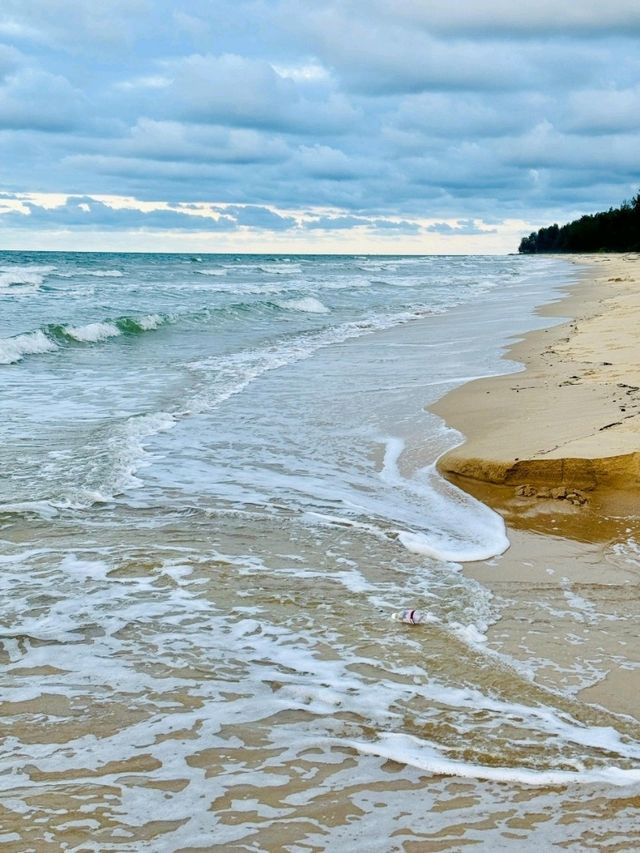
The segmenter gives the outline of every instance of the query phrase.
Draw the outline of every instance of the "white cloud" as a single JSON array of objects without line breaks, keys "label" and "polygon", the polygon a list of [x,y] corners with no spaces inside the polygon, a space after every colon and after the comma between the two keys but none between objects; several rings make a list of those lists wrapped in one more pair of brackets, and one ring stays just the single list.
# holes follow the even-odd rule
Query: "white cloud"
[{"label": "white cloud", "polygon": [[282,77],[291,79],[298,82],[302,82],[327,81],[330,77],[330,72],[320,64],[312,62],[299,64],[283,65],[274,62],[272,66],[276,73]]},{"label": "white cloud", "polygon": [[129,91],[163,89],[168,87],[173,83],[172,78],[158,74],[150,74],[130,79],[118,81],[113,85],[116,90]]}]

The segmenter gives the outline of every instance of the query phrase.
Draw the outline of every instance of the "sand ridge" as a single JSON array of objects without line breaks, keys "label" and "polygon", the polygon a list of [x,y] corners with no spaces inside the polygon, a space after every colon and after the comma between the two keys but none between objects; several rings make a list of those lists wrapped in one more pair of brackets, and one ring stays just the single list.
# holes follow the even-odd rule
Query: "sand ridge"
[{"label": "sand ridge", "polygon": [[477,380],[452,391],[430,408],[465,435],[465,441],[439,459],[439,470],[447,477],[498,508],[509,509],[543,501],[562,501],[576,508],[586,503],[609,504],[614,514],[621,501],[631,507],[640,492],[640,256],[626,255],[571,256],[581,268],[581,278],[565,299],[541,310],[543,314],[575,318],[560,325],[530,333],[508,351],[507,357],[525,364],[522,372]]}]

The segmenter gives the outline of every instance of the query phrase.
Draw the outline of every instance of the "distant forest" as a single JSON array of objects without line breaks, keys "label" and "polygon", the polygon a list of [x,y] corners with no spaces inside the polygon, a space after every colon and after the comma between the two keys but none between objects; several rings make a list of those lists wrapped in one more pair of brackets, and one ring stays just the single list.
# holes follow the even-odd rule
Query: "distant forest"
[{"label": "distant forest", "polygon": [[624,201],[619,208],[584,216],[560,227],[556,224],[543,228],[522,239],[519,248],[519,253],[610,252],[640,251],[640,192],[630,201]]}]

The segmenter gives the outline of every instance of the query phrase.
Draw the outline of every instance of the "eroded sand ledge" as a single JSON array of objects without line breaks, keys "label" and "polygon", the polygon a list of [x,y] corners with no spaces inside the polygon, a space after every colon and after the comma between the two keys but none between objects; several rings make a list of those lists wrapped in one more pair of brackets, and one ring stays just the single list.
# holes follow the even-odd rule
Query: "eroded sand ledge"
[{"label": "eroded sand ledge", "polygon": [[588,503],[616,514],[624,504],[629,511],[640,498],[640,256],[628,255],[572,256],[581,268],[581,281],[571,289],[566,299],[540,310],[543,314],[575,318],[567,323],[531,333],[510,349],[506,357],[524,364],[523,372],[474,381],[449,393],[430,408],[466,436],[465,442],[444,455],[437,463],[441,472],[454,482],[509,515],[527,505],[563,501],[567,509]]}]

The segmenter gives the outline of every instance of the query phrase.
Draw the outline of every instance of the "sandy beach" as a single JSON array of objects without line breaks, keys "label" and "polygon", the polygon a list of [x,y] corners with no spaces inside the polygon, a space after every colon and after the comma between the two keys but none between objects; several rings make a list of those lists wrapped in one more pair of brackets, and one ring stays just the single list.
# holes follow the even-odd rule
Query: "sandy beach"
[{"label": "sandy beach", "polygon": [[[640,341],[636,335],[640,316],[640,261],[636,255],[573,257],[583,270],[581,282],[563,300],[541,310],[552,318],[573,318],[566,322],[529,334],[511,348],[506,357],[523,364],[525,371],[471,382],[453,391],[431,408],[465,436],[465,441],[441,458],[438,466],[444,475],[501,511],[512,525],[557,530],[574,537],[608,539],[617,526],[616,517],[634,514],[640,486]],[[549,516],[555,516],[554,527],[549,525]]]},{"label": "sandy beach", "polygon": [[568,289],[565,299],[540,309],[555,325],[528,334],[511,347],[506,357],[523,365],[522,371],[471,382],[452,391],[430,408],[465,435],[464,442],[443,456],[438,463],[443,475],[499,511],[507,522],[511,547],[501,558],[467,565],[464,571],[509,604],[500,622],[488,633],[491,647],[522,661],[524,667],[537,659],[554,660],[555,666],[535,671],[536,680],[552,689],[570,690],[584,702],[638,719],[637,695],[640,688],[640,655],[633,651],[637,611],[638,575],[631,552],[640,533],[637,510],[640,485],[640,347],[637,331],[640,315],[640,260],[637,255],[574,256],[573,260],[581,269],[580,283]]},{"label": "sandy beach", "polygon": [[[544,481],[474,482],[508,518],[508,540],[500,516],[438,476],[434,464],[459,436],[425,406],[451,407],[450,420],[476,441],[484,417],[500,420],[502,450],[535,396],[529,378],[536,357],[543,403],[551,382],[558,421],[562,395],[586,386],[561,383],[590,369],[567,358],[567,340],[579,341],[589,322],[561,318],[608,315],[615,302],[633,297],[625,258],[588,265],[551,257],[210,257],[53,253],[6,258],[3,379],[14,408],[2,426],[0,655],[5,752],[1,775],[0,839],[7,853],[47,850],[323,850],[456,851],[473,844],[482,850],[610,849],[622,836],[629,850],[640,845],[637,811],[640,755],[638,616],[640,550],[633,516],[613,513],[614,484],[565,483],[565,498],[543,498]],[[629,353],[590,355],[580,360],[606,362],[610,385],[633,384]],[[485,404],[504,386],[503,417]],[[397,617],[409,607],[424,614],[418,625]],[[613,507],[603,521],[596,507],[602,493]],[[552,421],[542,449],[558,444]],[[507,369],[511,376],[463,385]],[[536,306],[552,304],[553,317],[538,316]],[[444,389],[461,388],[439,404]],[[613,439],[620,426],[600,432]]]},{"label": "sandy beach", "polygon": [[0,7],[0,157],[7,165],[0,188],[0,380],[5,407],[0,431],[0,853],[497,853],[640,851],[640,95],[637,75],[640,2],[507,4],[502,0],[207,3],[5,1]]}]

